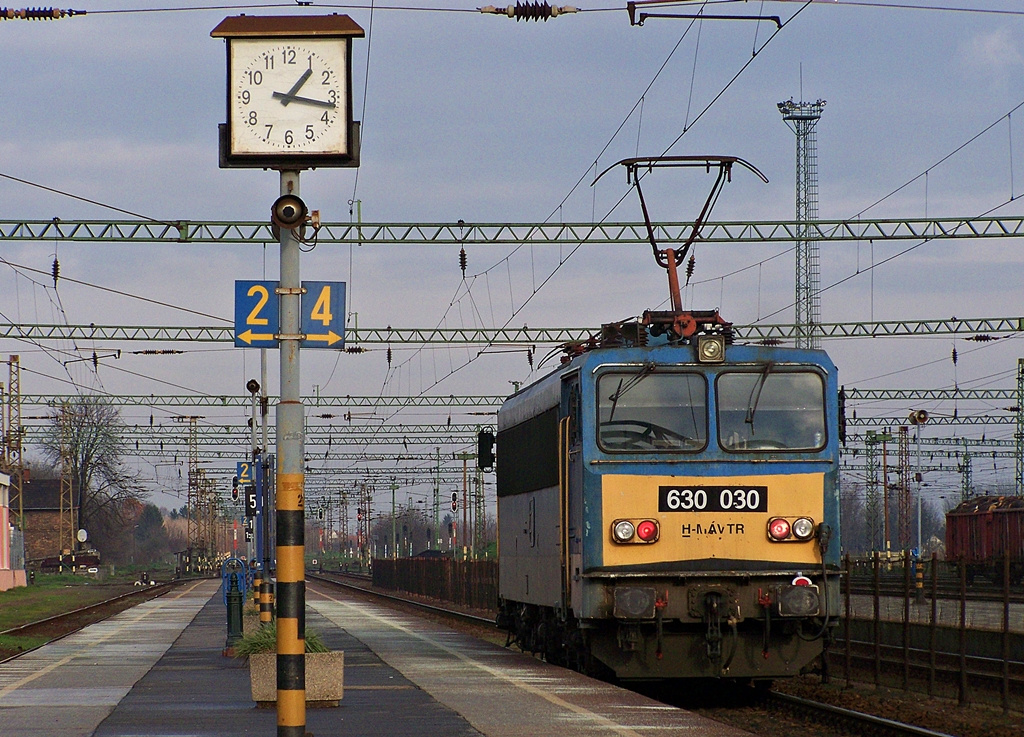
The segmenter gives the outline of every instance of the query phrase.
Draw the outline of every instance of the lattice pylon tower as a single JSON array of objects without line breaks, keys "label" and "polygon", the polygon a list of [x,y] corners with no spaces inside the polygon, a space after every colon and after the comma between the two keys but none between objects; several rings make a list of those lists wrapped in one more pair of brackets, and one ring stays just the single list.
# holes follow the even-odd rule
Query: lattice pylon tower
[{"label": "lattice pylon tower", "polygon": [[201,510],[199,539],[206,544],[202,548],[210,559],[217,554],[217,534],[216,519],[217,513],[214,490],[214,481],[206,477],[205,469],[200,469],[200,496],[199,505]]},{"label": "lattice pylon tower", "polygon": [[74,550],[75,529],[74,506],[73,502],[72,413],[69,403],[65,402],[61,405],[59,418],[60,438],[60,455],[61,459],[58,542],[59,552]]},{"label": "lattice pylon tower", "polygon": [[1018,359],[1017,388],[1017,401],[1015,443],[1015,496],[1024,496],[1024,359]]},{"label": "lattice pylon tower", "polygon": [[187,451],[188,463],[188,498],[187,505],[188,517],[187,522],[188,548],[196,552],[204,551],[204,542],[201,537],[202,520],[202,511],[200,507],[201,485],[202,474],[198,464],[197,417],[177,418],[189,423]]},{"label": "lattice pylon tower", "polygon": [[359,551],[361,561],[366,564],[370,561],[370,540],[371,518],[372,510],[371,506],[372,498],[372,487],[365,483],[360,486],[360,505],[362,509],[362,519],[359,525],[360,550]]},{"label": "lattice pylon tower", "polygon": [[17,529],[24,529],[23,520],[23,478],[22,445],[24,430],[21,423],[20,359],[19,355],[9,355],[9,378],[7,400],[7,432],[5,438],[6,469],[10,477],[9,502],[11,521]]},{"label": "lattice pylon tower", "polygon": [[9,473],[8,446],[9,429],[8,414],[8,396],[4,382],[0,382],[0,472],[5,473]]},{"label": "lattice pylon tower", "polygon": [[961,474],[961,502],[968,501],[973,494],[972,458],[965,444],[960,468]]},{"label": "lattice pylon tower", "polygon": [[901,550],[909,550],[911,546],[911,513],[909,431],[906,425],[899,427],[898,442],[899,483],[898,498],[898,523],[899,543]]},{"label": "lattice pylon tower", "polygon": [[336,538],[335,511],[335,506],[332,499],[329,496],[326,501],[327,511],[326,515],[325,550],[334,552],[334,542]]},{"label": "lattice pylon tower", "polygon": [[344,488],[339,490],[340,500],[340,552],[346,556],[349,552],[349,523],[348,500],[348,491]]},{"label": "lattice pylon tower", "polygon": [[866,490],[865,509],[866,534],[869,551],[880,550],[881,526],[881,504],[879,484],[879,466],[877,454],[877,446],[880,440],[876,439],[874,431],[868,431],[865,443]]},{"label": "lattice pylon tower", "polygon": [[795,102],[791,99],[777,104],[783,119],[796,135],[796,205],[797,239],[795,243],[796,264],[795,275],[795,304],[796,346],[802,348],[820,348],[820,338],[818,327],[821,321],[820,310],[820,263],[818,242],[811,234],[811,224],[818,219],[818,177],[816,135],[815,128],[826,102],[820,99],[815,102]]},{"label": "lattice pylon tower", "polygon": [[473,557],[481,557],[485,551],[486,543],[486,519],[483,471],[478,468],[475,475],[474,483],[474,505],[473,516],[474,524],[473,528],[474,534],[473,546],[475,552]]}]

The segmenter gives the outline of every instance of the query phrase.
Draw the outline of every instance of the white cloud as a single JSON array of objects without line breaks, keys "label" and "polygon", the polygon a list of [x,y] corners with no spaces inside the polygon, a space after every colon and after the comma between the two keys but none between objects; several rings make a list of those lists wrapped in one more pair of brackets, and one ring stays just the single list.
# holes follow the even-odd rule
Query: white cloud
[{"label": "white cloud", "polygon": [[1001,79],[1014,70],[1024,65],[1024,56],[1019,47],[1019,39],[1007,28],[999,28],[990,32],[977,34],[961,44],[959,51],[960,58],[969,73],[980,73]]}]

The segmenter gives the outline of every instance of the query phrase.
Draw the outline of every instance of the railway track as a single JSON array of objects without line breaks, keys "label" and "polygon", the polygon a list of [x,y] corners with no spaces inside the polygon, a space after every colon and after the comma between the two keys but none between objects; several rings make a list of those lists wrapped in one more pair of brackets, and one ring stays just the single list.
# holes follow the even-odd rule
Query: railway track
[{"label": "railway track", "polygon": [[[780,725],[777,716],[781,713],[786,714],[788,721],[816,727],[812,733],[818,735],[876,735],[880,737],[952,737],[947,733],[941,732],[875,715],[773,690],[751,708],[763,711],[768,718],[752,721],[746,713],[739,720],[744,727],[766,737],[793,733]],[[368,577],[361,577],[311,573],[306,576],[312,580],[357,591],[369,596],[465,624],[494,629],[493,619],[452,609],[441,604],[429,603],[373,590]],[[715,719],[726,721],[729,713],[735,709],[726,708],[696,709]],[[829,732],[820,731],[817,727],[828,724]],[[692,709],[691,705],[674,703],[674,705]]]},{"label": "railway track", "polygon": [[795,711],[808,717],[816,724],[827,724],[844,732],[857,735],[873,735],[877,737],[952,737],[948,733],[935,731],[869,714],[803,698],[789,694],[773,691],[768,696],[769,708],[785,709],[790,712]]},{"label": "railway track", "polygon": [[37,646],[0,658],[0,663],[7,662],[39,648],[48,643],[77,631],[88,625],[107,618],[129,607],[138,601],[146,600],[162,595],[175,586],[178,582],[168,582],[143,587],[73,610],[31,622],[0,632],[0,636],[46,636],[47,640]]}]

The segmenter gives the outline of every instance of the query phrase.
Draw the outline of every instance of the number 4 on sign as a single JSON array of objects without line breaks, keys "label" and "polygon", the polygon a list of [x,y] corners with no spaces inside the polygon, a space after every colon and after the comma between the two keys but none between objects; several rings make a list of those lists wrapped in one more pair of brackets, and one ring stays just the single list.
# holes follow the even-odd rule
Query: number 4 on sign
[{"label": "number 4 on sign", "polygon": [[315,282],[303,281],[304,293],[301,300],[302,320],[302,331],[305,335],[302,348],[329,348],[340,349],[344,347],[345,307],[345,282]]}]

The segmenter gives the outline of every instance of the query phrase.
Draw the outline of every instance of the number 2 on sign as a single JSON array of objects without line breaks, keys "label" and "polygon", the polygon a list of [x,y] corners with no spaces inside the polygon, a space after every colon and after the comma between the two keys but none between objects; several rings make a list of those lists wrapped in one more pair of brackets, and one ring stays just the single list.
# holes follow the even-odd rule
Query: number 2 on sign
[{"label": "number 2 on sign", "polygon": [[311,314],[310,319],[314,321],[319,321],[325,326],[329,326],[333,319],[333,315],[330,310],[331,292],[331,285],[324,285],[313,307]]},{"label": "number 2 on sign", "polygon": [[266,318],[257,317],[269,300],[269,291],[262,285],[257,284],[250,287],[246,295],[250,297],[258,295],[258,301],[249,314],[246,320],[246,325],[268,325],[269,320]]}]

